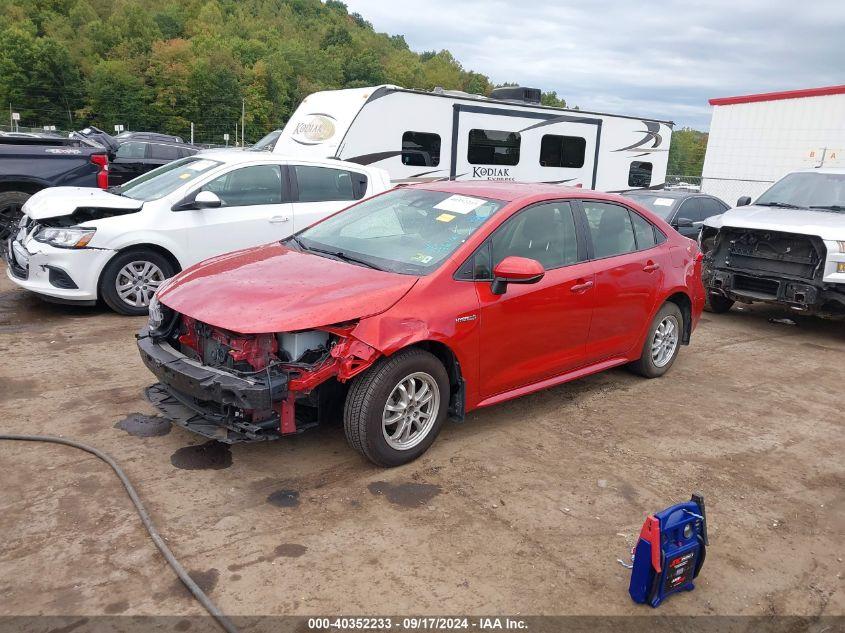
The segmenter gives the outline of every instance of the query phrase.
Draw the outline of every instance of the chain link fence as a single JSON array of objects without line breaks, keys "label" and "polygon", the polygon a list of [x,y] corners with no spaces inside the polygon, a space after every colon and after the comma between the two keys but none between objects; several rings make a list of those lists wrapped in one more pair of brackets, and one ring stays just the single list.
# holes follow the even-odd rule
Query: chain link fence
[{"label": "chain link fence", "polygon": [[754,200],[767,189],[775,181],[769,180],[760,180],[717,178],[683,175],[667,175],[664,189],[669,190],[700,192],[718,197],[731,206],[735,205],[738,198],[745,196],[749,196]]}]

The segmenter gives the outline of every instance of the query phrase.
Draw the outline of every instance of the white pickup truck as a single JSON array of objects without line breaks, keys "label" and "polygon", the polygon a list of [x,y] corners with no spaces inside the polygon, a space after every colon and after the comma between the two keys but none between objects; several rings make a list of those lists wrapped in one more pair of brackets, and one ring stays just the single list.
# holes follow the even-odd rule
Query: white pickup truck
[{"label": "white pickup truck", "polygon": [[781,304],[802,312],[845,313],[845,169],[818,168],[790,173],[774,184],[752,204],[749,197],[739,198],[736,207],[704,221],[699,238],[700,248],[705,255],[703,278],[711,312],[727,312],[736,301],[745,303],[764,302]]}]

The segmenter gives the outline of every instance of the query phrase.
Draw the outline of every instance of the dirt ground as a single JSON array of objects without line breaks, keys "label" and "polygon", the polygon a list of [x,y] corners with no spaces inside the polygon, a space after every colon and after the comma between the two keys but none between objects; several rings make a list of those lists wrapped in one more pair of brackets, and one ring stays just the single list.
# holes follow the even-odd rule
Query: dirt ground
[{"label": "dirt ground", "polygon": [[[176,555],[225,612],[233,614],[656,614],[843,615],[845,435],[843,431],[845,323],[795,317],[796,326],[769,322],[783,311],[756,306],[724,315],[708,314],[667,377],[652,381],[614,370],[469,415],[464,424],[448,424],[430,451],[415,463],[389,471],[372,466],[347,447],[341,427],[323,428],[299,437],[260,445],[215,446],[155,418],[141,391],[153,381],[137,355],[133,335],[144,319],[120,317],[103,309],[51,306],[14,287],[4,276],[0,284],[0,432],[65,435],[100,447],[122,464]],[[119,482],[103,463],[81,452],[61,446],[0,442],[0,614],[201,614],[202,610],[180,585],[144,531]],[[711,546],[695,592],[671,598],[658,610],[632,604],[627,592],[629,572],[622,567],[646,514],[687,498],[694,489],[706,495]]]}]

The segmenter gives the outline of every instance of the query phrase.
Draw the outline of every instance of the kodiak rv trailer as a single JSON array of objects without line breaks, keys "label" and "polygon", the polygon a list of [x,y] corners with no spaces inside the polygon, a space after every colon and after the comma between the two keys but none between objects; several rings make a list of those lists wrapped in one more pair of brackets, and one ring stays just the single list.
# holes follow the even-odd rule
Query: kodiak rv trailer
[{"label": "kodiak rv trailer", "polygon": [[459,180],[480,179],[556,183],[606,191],[622,191],[647,187],[658,188],[664,183],[673,122],[541,106],[539,88],[507,87],[495,89],[490,97],[439,89],[430,92],[385,86],[317,92],[307,97],[288,121],[273,151],[301,156],[329,157],[384,168],[395,184],[447,179]]}]

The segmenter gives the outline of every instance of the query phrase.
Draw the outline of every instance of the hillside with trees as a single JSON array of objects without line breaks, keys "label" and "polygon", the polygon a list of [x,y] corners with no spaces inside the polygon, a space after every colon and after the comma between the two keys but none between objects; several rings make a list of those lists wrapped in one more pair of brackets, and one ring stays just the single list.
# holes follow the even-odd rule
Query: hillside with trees
[{"label": "hillside with trees", "polygon": [[[187,136],[194,121],[196,141],[222,143],[222,133],[233,133],[245,104],[246,139],[251,142],[283,124],[302,99],[313,91],[388,83],[428,90],[438,86],[488,95],[493,86],[486,75],[464,69],[448,50],[414,53],[401,35],[377,34],[370,23],[337,0],[161,0],[0,0],[0,104],[21,114],[22,126],[56,125],[60,129],[75,129],[92,124],[109,131],[118,123],[132,130],[152,130]],[[544,104],[564,105],[555,93],[543,94]]]}]

